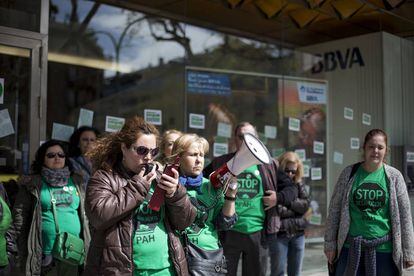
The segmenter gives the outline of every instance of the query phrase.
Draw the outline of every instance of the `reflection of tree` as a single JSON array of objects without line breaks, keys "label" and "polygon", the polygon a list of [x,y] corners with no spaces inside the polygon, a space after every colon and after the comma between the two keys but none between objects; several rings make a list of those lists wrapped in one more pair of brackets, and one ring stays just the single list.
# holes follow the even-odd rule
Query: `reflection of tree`
[{"label": "reflection of tree", "polygon": [[[187,36],[185,31],[184,24],[172,20],[159,18],[149,18],[148,21],[149,26],[152,37],[157,41],[169,41],[176,42],[184,48],[186,56],[186,58],[191,59],[193,56],[193,52],[191,48],[190,40]],[[162,29],[162,32],[158,31]]]}]

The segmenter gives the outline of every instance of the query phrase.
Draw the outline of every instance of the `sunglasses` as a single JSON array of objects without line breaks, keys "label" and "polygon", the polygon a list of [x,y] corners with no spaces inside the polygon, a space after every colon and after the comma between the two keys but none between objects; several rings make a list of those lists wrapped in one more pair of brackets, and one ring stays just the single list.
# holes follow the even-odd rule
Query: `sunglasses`
[{"label": "sunglasses", "polygon": [[57,155],[60,158],[65,158],[65,154],[62,152],[57,153],[51,152],[50,152],[46,154],[46,157],[50,159],[55,158]]},{"label": "sunglasses", "polygon": [[290,173],[294,175],[296,174],[296,170],[290,169],[285,169],[285,173],[288,174]]},{"label": "sunglasses", "polygon": [[157,155],[158,155],[159,151],[159,147],[153,148],[155,149],[150,149],[144,146],[140,146],[136,147],[133,146],[132,148],[138,155],[145,156],[150,152],[153,157]]}]

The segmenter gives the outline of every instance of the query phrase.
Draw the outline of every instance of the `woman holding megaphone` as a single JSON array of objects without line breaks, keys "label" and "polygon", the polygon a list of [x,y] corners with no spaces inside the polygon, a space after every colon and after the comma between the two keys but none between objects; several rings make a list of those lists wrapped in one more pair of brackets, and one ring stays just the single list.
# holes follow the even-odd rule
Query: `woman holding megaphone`
[{"label": "woman holding megaphone", "polygon": [[[178,172],[172,168],[172,175],[162,174],[156,170],[156,166],[150,166],[158,152],[157,142],[158,131],[153,125],[146,122],[141,117],[133,117],[127,121],[121,130],[97,141],[96,146],[90,155],[97,170],[89,181],[86,197],[86,213],[90,221],[91,233],[91,239],[85,275],[188,275],[187,265],[183,249],[179,240],[175,234],[175,230],[182,230],[192,224],[196,214],[196,210],[191,204],[184,187],[178,184]],[[165,192],[165,203],[157,212],[148,208],[148,203],[156,186]]]},{"label": "woman holding megaphone", "polygon": [[[175,141],[172,152],[171,158],[175,159],[179,156],[180,162],[179,170],[180,174],[179,181],[181,185],[185,187],[193,205],[197,208],[197,216],[192,225],[183,232],[183,241],[185,246],[190,275],[223,275],[227,273],[226,264],[222,248],[219,241],[218,234],[218,230],[228,230],[233,226],[237,219],[235,211],[235,203],[237,190],[237,186],[233,189],[227,187],[226,183],[223,183],[224,188],[216,189],[212,186],[208,179],[204,178],[202,172],[204,165],[204,156],[208,151],[209,145],[207,140],[195,134],[184,134]],[[235,177],[229,181],[236,181]]]}]

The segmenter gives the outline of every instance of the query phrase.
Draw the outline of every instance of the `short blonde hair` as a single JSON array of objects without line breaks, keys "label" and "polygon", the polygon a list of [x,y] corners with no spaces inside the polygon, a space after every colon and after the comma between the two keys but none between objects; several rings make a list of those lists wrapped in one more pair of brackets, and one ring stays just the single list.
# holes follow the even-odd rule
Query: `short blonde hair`
[{"label": "short blonde hair", "polygon": [[204,155],[208,153],[209,147],[208,141],[204,138],[195,134],[184,134],[178,138],[174,143],[174,145],[172,150],[172,154],[169,159],[169,161],[173,161],[177,156],[182,156],[182,154],[189,150],[190,147],[194,144],[199,144],[201,149],[204,151]]},{"label": "short blonde hair", "polygon": [[295,175],[294,178],[295,183],[299,183],[303,180],[302,179],[304,173],[303,170],[303,164],[296,152],[289,151],[287,152],[286,152],[278,158],[278,160],[280,165],[280,169],[283,171],[285,170],[288,163],[293,163],[297,164],[297,170]]}]

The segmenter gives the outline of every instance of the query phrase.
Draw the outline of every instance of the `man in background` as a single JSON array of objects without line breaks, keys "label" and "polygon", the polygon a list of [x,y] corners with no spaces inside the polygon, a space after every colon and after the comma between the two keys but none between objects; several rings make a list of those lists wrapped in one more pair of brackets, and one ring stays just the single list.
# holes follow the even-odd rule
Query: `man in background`
[{"label": "man in background", "polygon": [[[278,171],[278,164],[273,158],[271,164],[254,165],[246,169],[237,177],[238,187],[238,191],[236,200],[236,212],[238,216],[238,220],[234,226],[230,231],[223,232],[221,236],[225,256],[228,262],[228,275],[232,276],[236,276],[240,253],[242,256],[242,275],[266,275],[267,261],[266,238],[271,237],[275,237],[280,227],[280,219],[277,214],[276,207],[276,203],[284,205],[296,199],[298,193],[296,187],[287,175]],[[234,131],[234,135],[236,151],[240,149],[243,143],[243,134],[249,133],[258,136],[255,127],[248,122],[241,122],[236,127]],[[215,158],[204,170],[203,173],[206,178],[214,171],[233,157],[235,152]]]}]

